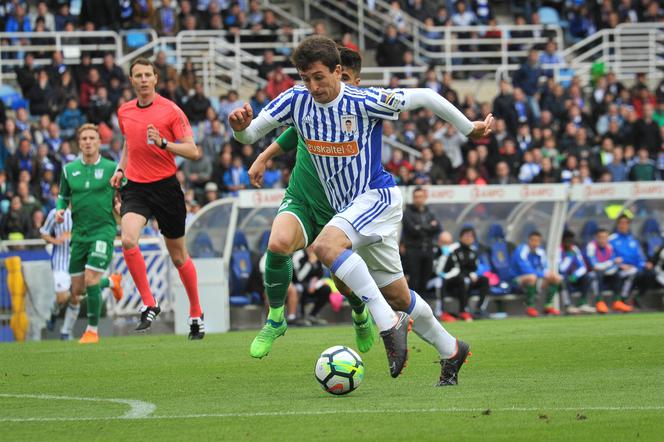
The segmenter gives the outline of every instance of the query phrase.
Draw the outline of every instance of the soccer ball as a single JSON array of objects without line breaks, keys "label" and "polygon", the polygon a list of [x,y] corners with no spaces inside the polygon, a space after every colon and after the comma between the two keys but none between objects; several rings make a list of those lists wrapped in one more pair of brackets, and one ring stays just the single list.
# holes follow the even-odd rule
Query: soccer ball
[{"label": "soccer ball", "polygon": [[345,346],[334,346],[323,351],[316,363],[314,373],[317,380],[324,390],[334,395],[341,395],[349,393],[356,389],[362,383],[364,376],[364,365],[359,355],[352,349]]}]

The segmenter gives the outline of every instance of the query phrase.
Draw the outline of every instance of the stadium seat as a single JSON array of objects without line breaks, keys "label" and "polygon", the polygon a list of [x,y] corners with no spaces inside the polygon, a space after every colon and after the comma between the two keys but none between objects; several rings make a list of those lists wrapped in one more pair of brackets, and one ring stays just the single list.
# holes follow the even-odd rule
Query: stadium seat
[{"label": "stadium seat", "polygon": [[251,260],[251,256],[246,237],[243,232],[237,231],[234,238],[233,247],[230,263],[230,292],[231,296],[245,296],[247,284],[253,268]]},{"label": "stadium seat", "polygon": [[539,16],[541,24],[548,25],[561,25],[560,17],[558,11],[552,7],[541,7],[538,11]]},{"label": "stadium seat", "polygon": [[126,43],[128,47],[132,49],[136,49],[144,46],[149,43],[149,39],[147,34],[142,32],[135,32],[129,31],[126,37]]},{"label": "stadium seat", "polygon": [[271,231],[269,228],[268,230],[264,231],[261,236],[259,242],[258,252],[258,256],[261,257],[265,254],[266,251],[268,246],[269,238]]},{"label": "stadium seat", "polygon": [[196,236],[193,243],[191,252],[191,256],[195,258],[208,258],[217,256],[217,253],[214,249],[212,240],[207,232],[201,230]]},{"label": "stadium seat", "polygon": [[593,219],[586,221],[582,228],[580,235],[581,240],[584,246],[592,241],[599,228],[598,223]]},{"label": "stadium seat", "polygon": [[664,244],[664,238],[663,238],[657,221],[653,218],[647,218],[643,225],[641,233],[641,240],[643,241],[644,249],[647,257],[652,257],[657,250]]},{"label": "stadium seat", "polygon": [[514,291],[509,282],[511,280],[510,261],[510,253],[508,245],[505,239],[504,230],[500,224],[492,224],[488,230],[487,239],[489,250],[489,261],[492,271],[497,274],[501,282],[499,285],[491,287],[491,293],[495,295],[505,295]]}]

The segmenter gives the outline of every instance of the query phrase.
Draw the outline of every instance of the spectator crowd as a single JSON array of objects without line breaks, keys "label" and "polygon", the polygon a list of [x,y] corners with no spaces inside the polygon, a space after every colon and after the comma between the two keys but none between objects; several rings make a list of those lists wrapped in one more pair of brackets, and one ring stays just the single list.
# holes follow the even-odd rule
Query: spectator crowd
[{"label": "spectator crowd", "polygon": [[[568,82],[559,82],[541,65],[555,55],[556,47],[549,43],[543,48],[533,47],[510,81],[502,81],[493,100],[478,102],[472,93],[461,97],[450,74],[442,74],[433,67],[417,79],[420,86],[434,89],[475,121],[492,112],[496,118],[495,132],[486,139],[471,141],[426,110],[402,113],[400,120],[384,122],[383,135],[418,152],[410,157],[397,148],[384,148],[384,164],[400,185],[452,184],[577,183],[660,180],[664,172],[664,80],[658,84],[643,73],[624,84],[611,71],[596,72],[589,84],[575,77]],[[45,213],[54,207],[62,166],[76,158],[77,147],[73,138],[75,128],[86,121],[100,125],[104,155],[118,161],[123,145],[115,110],[134,96],[124,69],[117,64],[113,54],[83,53],[79,64],[66,64],[60,51],[44,54],[26,52],[15,72],[20,99],[7,108],[0,100],[0,237],[5,238],[36,238]],[[63,31],[152,27],[161,35],[173,35],[183,29],[267,30],[288,32],[289,25],[279,22],[272,11],[262,9],[258,0],[237,2],[203,1],[139,1],[85,0],[71,3],[56,0],[34,2],[8,1],[0,9],[0,26],[7,31],[29,32],[39,30]],[[186,62],[179,73],[169,63],[165,51],[155,54],[159,93],[182,106],[194,129],[196,141],[205,153],[200,160],[183,162],[178,173],[191,213],[211,201],[249,187],[248,168],[270,139],[251,145],[241,145],[232,139],[226,116],[244,101],[237,91],[230,90],[218,97],[207,96],[191,61]],[[483,23],[494,18],[490,2],[480,0],[449,5],[445,2],[431,14],[429,1],[392,2],[395,11],[399,6],[414,16],[444,24]],[[604,2],[599,15],[594,5],[574,4],[560,14],[583,13],[592,25],[601,28],[617,13],[619,22],[660,18],[660,10],[651,6],[657,2]],[[268,82],[248,100],[257,114],[270,100],[295,83],[284,71],[283,53],[266,51],[257,72]],[[286,187],[295,157],[286,155],[267,165],[264,187]],[[398,41],[398,19],[387,30],[387,39]],[[341,44],[356,48],[348,33],[341,38]],[[314,32],[327,33],[325,22],[316,22]],[[389,86],[399,87],[400,78],[394,77]],[[385,61],[403,66],[403,58]],[[46,56],[51,62],[36,64]]]}]

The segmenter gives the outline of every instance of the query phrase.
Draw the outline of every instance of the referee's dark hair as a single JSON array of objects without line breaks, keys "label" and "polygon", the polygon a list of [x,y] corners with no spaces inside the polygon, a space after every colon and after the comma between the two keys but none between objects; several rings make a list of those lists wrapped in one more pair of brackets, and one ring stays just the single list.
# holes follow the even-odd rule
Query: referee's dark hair
[{"label": "referee's dark hair", "polygon": [[146,58],[141,57],[132,61],[131,66],[130,64],[129,74],[130,78],[132,75],[134,66],[139,65],[151,66],[153,68],[153,72],[156,77],[158,74],[157,69],[153,62]]},{"label": "referee's dark hair", "polygon": [[335,70],[337,65],[341,65],[340,55],[335,42],[331,38],[315,35],[305,38],[298,46],[292,56],[292,62],[298,71],[305,71],[311,67],[315,62],[319,62],[328,67],[331,72]]},{"label": "referee's dark hair", "polygon": [[361,55],[357,52],[351,49],[341,46],[338,47],[340,58],[340,62],[341,66],[353,72],[355,76],[359,76],[361,72],[362,66],[362,60]]}]

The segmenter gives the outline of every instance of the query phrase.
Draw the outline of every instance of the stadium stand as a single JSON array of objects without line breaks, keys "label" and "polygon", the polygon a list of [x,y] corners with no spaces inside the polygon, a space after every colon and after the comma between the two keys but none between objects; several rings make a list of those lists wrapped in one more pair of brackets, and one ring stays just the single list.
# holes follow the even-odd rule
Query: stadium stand
[{"label": "stadium stand", "polygon": [[[247,185],[232,178],[245,175],[255,157],[270,140],[245,147],[233,140],[226,120],[229,112],[245,99],[259,109],[268,98],[298,80],[287,58],[299,40],[307,34],[327,32],[348,47],[360,48],[364,57],[366,85],[427,87],[436,90],[474,120],[494,112],[498,129],[485,140],[471,142],[426,111],[407,113],[385,128],[385,163],[394,156],[407,159],[394,172],[400,185],[455,185],[517,182],[525,176],[529,182],[583,184],[628,181],[660,181],[664,179],[664,81],[661,71],[664,60],[664,12],[655,0],[591,3],[582,8],[579,2],[465,2],[466,9],[447,0],[432,10],[428,2],[336,1],[271,4],[267,2],[170,1],[134,2],[127,9],[110,0],[82,0],[70,9],[68,2],[10,1],[0,11],[0,226],[3,239],[36,239],[42,214],[52,206],[62,166],[76,157],[73,127],[85,121],[98,122],[102,129],[105,156],[116,160],[122,140],[114,110],[133,96],[126,75],[129,60],[141,55],[154,58],[160,75],[159,92],[182,106],[193,125],[198,144],[206,147],[201,166],[212,170],[205,182],[194,182],[183,171],[181,181],[190,212],[219,198],[228,197]],[[246,239],[233,249],[231,294],[242,296],[260,249]],[[487,240],[491,269],[504,282],[508,281],[509,245],[502,230],[510,226],[492,225]],[[660,219],[649,219],[636,231],[649,256],[662,242]],[[295,156],[286,154],[273,167],[272,188],[285,188]],[[584,217],[585,226],[572,226],[585,245],[597,228],[597,219]],[[384,42],[401,51],[387,66],[376,67]],[[199,235],[193,243],[198,257],[213,253],[211,240]],[[630,36],[633,47],[616,47],[618,35]],[[495,284],[491,290],[498,295],[513,292],[513,288]],[[519,241],[534,226],[528,225],[517,232]],[[507,164],[509,177],[500,175],[498,164]],[[525,163],[531,175],[519,175]]]}]

